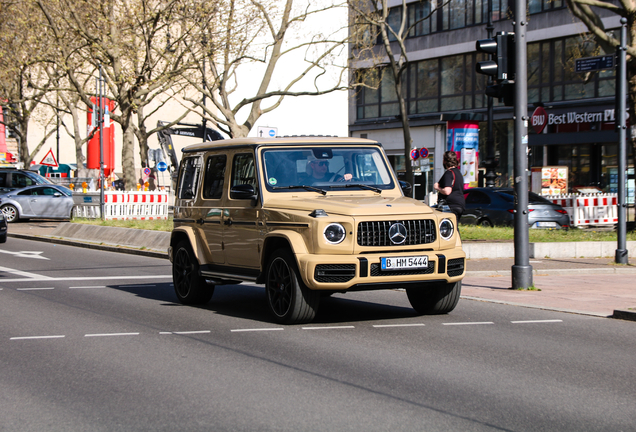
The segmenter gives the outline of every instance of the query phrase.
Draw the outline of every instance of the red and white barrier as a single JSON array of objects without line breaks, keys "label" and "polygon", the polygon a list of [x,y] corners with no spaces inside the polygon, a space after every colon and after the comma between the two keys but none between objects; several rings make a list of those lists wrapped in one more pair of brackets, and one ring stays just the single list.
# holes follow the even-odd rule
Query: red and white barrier
[{"label": "red and white barrier", "polygon": [[560,205],[568,212],[573,226],[599,225],[610,225],[618,223],[617,202],[617,194],[608,194],[600,193],[598,194],[569,194],[545,196],[545,198],[556,204]]},{"label": "red and white barrier", "polygon": [[[169,194],[165,191],[154,191],[150,192],[136,191],[104,191],[104,218],[108,220],[143,220],[168,219],[168,208]],[[84,203],[76,204],[74,211],[74,215],[78,217],[95,218],[100,218],[99,194],[97,200],[90,203]]]}]

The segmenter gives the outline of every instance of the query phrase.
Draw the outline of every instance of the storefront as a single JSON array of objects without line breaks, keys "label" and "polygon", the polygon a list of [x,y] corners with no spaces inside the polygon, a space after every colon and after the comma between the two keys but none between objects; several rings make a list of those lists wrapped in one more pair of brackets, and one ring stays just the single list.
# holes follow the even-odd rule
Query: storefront
[{"label": "storefront", "polygon": [[[618,135],[615,130],[614,108],[610,106],[553,108],[538,106],[530,118],[529,131],[529,169],[540,167],[567,167],[567,192],[594,191],[610,193],[617,193]],[[631,149],[631,145],[627,144],[628,158],[628,175],[627,194],[629,203],[634,203],[634,160]],[[534,192],[542,193],[541,189]]]}]

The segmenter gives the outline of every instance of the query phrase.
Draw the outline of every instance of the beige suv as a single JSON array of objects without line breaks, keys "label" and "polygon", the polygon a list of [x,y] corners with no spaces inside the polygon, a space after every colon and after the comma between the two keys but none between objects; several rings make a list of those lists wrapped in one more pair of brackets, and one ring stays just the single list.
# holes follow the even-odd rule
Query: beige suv
[{"label": "beige suv", "polygon": [[454,309],[460,297],[461,281],[465,272],[465,259],[453,214],[436,211],[419,201],[405,197],[380,143],[364,139],[321,137],[251,138],[213,141],[184,148],[179,171],[174,210],[174,228],[169,251],[176,294],[182,304],[203,304],[209,301],[217,284],[257,283],[265,286],[268,304],[275,320],[282,323],[310,322],[314,317],[322,297],[336,292],[404,288],[412,307],[421,314],[447,313]]}]

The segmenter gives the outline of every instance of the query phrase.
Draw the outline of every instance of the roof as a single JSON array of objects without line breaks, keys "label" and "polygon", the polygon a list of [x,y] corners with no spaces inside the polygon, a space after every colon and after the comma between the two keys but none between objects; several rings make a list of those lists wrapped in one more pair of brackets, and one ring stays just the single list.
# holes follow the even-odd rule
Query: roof
[{"label": "roof", "polygon": [[182,152],[191,152],[221,148],[226,147],[251,146],[275,146],[316,145],[331,145],[335,144],[354,145],[380,145],[376,141],[360,138],[319,136],[289,136],[291,137],[269,138],[256,138],[252,137],[221,140],[207,142],[191,145],[183,148]]}]

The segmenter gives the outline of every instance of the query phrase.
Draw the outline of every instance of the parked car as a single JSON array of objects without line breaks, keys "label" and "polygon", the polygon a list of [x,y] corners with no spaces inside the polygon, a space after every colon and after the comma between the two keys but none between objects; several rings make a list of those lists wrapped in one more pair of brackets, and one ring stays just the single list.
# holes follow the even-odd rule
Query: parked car
[{"label": "parked car", "polygon": [[5,194],[11,191],[29,186],[41,184],[53,184],[50,180],[40,175],[36,172],[29,170],[22,170],[14,168],[0,168],[0,195]]},{"label": "parked car", "polygon": [[73,202],[72,191],[64,186],[52,185],[37,185],[15,190],[0,196],[0,209],[9,223],[13,222],[19,219],[39,218],[70,219],[72,216]]},{"label": "parked car", "polygon": [[[466,208],[461,218],[461,223],[491,227],[497,225],[512,226],[514,219],[515,195],[514,188],[471,188],[466,191]],[[560,206],[532,192],[529,192],[528,211],[528,223],[530,228],[570,228],[570,218],[567,212]]]},{"label": "parked car", "polygon": [[5,217],[3,212],[0,212],[0,243],[5,243],[7,239],[8,227],[8,225]]}]

